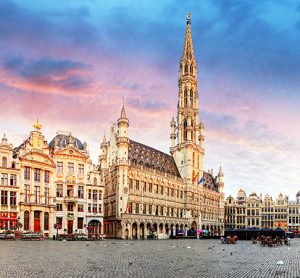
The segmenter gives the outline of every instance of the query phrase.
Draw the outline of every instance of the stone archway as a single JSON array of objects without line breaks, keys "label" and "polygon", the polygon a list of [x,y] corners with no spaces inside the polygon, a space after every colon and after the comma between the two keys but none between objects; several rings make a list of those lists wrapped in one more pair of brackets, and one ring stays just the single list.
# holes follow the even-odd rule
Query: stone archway
[{"label": "stone archway", "polygon": [[132,239],[137,239],[138,233],[138,226],[136,222],[132,224]]},{"label": "stone archway", "polygon": [[147,223],[146,228],[146,234],[148,235],[152,234],[152,230],[151,225],[150,223]]},{"label": "stone archway", "polygon": [[152,229],[153,233],[157,233],[157,225],[155,222],[152,227]]},{"label": "stone archway", "polygon": [[98,220],[92,220],[88,222],[88,238],[93,238],[97,239],[100,238],[101,230],[101,222]]},{"label": "stone archway", "polygon": [[129,238],[129,229],[126,227],[124,236],[127,241]]},{"label": "stone archway", "polygon": [[168,235],[169,235],[169,225],[167,224],[165,224],[165,234]]},{"label": "stone archway", "polygon": [[197,230],[197,225],[196,221],[193,221],[191,225],[191,230]]},{"label": "stone archway", "polygon": [[144,223],[140,223],[139,228],[139,238],[141,239],[145,239],[145,228]]},{"label": "stone archway", "polygon": [[163,225],[164,227],[163,223],[160,223],[159,226],[159,233],[162,234],[164,229]]}]

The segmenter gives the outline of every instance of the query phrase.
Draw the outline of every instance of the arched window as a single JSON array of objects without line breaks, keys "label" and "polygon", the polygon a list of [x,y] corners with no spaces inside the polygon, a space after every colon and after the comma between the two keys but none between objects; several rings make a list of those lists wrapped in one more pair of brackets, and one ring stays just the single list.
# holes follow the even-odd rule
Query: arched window
[{"label": "arched window", "polygon": [[188,65],[185,65],[185,74],[189,73],[188,72]]},{"label": "arched window", "polygon": [[190,90],[190,106],[193,107],[193,92],[194,91]]},{"label": "arched window", "polygon": [[185,119],[184,124],[184,141],[188,140],[187,139],[187,122]]},{"label": "arched window", "polygon": [[29,213],[30,212],[26,211],[24,213],[24,230],[29,230]]},{"label": "arched window", "polygon": [[193,65],[190,65],[190,72],[193,76]]},{"label": "arched window", "polygon": [[2,167],[7,167],[7,159],[8,158],[4,157],[2,159]]},{"label": "arched window", "polygon": [[188,93],[186,88],[185,87],[184,94],[184,106],[187,107],[187,98],[188,100],[187,93]]},{"label": "arched window", "polygon": [[61,141],[61,147],[65,147],[66,145],[66,139],[64,137]]},{"label": "arched window", "polygon": [[50,213],[46,212],[44,214],[44,230],[49,230],[49,214]]}]

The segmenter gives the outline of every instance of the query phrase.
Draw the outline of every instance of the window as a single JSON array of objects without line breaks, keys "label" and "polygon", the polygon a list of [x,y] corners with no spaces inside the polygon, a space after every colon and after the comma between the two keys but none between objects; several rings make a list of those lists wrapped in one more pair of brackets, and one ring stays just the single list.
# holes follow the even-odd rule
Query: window
[{"label": "window", "polygon": [[163,215],[163,207],[160,207],[160,215]]},{"label": "window", "polygon": [[49,183],[50,176],[50,172],[49,171],[45,171],[44,175],[44,179],[45,183]]},{"label": "window", "polygon": [[152,205],[149,205],[149,214],[152,215]]},{"label": "window", "polygon": [[16,202],[17,204],[16,199],[16,192],[10,192],[10,206],[16,206]]},{"label": "window", "polygon": [[167,189],[167,196],[169,196],[170,191],[169,193],[170,190],[168,186]]},{"label": "window", "polygon": [[84,205],[78,205],[78,212],[84,212]]},{"label": "window", "polygon": [[93,213],[97,213],[97,204],[93,204]]},{"label": "window", "polygon": [[129,203],[128,212],[131,213],[133,212],[133,207],[132,203]]},{"label": "window", "polygon": [[47,187],[44,188],[45,200],[45,204],[48,205],[49,205],[49,188]]},{"label": "window", "polygon": [[84,165],[83,164],[79,164],[78,167],[78,173],[79,175],[83,175],[84,173]]},{"label": "window", "polygon": [[160,188],[160,194],[163,195],[163,191],[164,187],[162,185]]},{"label": "window", "polygon": [[139,202],[138,204],[137,202],[136,207],[135,213],[138,214],[139,212]]},{"label": "window", "polygon": [[144,203],[143,208],[143,214],[146,214],[146,205]]},{"label": "window", "polygon": [[99,204],[99,213],[102,213],[102,206],[103,205]]},{"label": "window", "polygon": [[84,198],[84,186],[78,186],[78,198]]},{"label": "window", "polygon": [[174,197],[174,188],[171,188],[171,196]]},{"label": "window", "polygon": [[24,213],[24,230],[29,230],[29,213],[30,212],[26,211]]},{"label": "window", "polygon": [[68,185],[67,188],[67,197],[73,197],[73,186],[72,185]]},{"label": "window", "polygon": [[78,217],[77,222],[77,229],[83,229],[83,217]]},{"label": "window", "polygon": [[91,213],[91,204],[89,202],[88,207],[88,212]]},{"label": "window", "polygon": [[67,207],[68,211],[73,211],[74,205],[72,202],[69,202],[67,205]]},{"label": "window", "polygon": [[36,168],[34,170],[34,181],[36,182],[40,182],[40,176],[41,170]]},{"label": "window", "polygon": [[59,173],[63,173],[63,162],[57,162],[56,169],[58,174]]},{"label": "window", "polygon": [[102,200],[102,191],[100,189],[99,194],[99,200]]},{"label": "window", "polygon": [[35,188],[34,193],[35,199],[35,203],[38,204],[40,203],[40,187],[38,186],[33,187]]},{"label": "window", "polygon": [[147,184],[148,183],[144,182],[143,187],[143,191],[146,192],[147,190]]},{"label": "window", "polygon": [[97,178],[94,178],[94,185],[97,185]]},{"label": "window", "polygon": [[46,212],[44,214],[44,230],[49,230],[49,214],[50,213]]},{"label": "window", "polygon": [[133,183],[132,179],[129,179],[129,189],[132,190],[133,188]]},{"label": "window", "polygon": [[62,226],[63,220],[62,222],[63,218],[61,217],[56,217],[56,224],[60,226],[61,228]]},{"label": "window", "polygon": [[56,211],[63,211],[63,205],[61,204],[56,204]]},{"label": "window", "polygon": [[7,186],[8,184],[8,174],[6,173],[2,173],[1,176],[1,185],[3,186]]},{"label": "window", "polygon": [[26,180],[30,180],[30,167],[27,167],[27,165],[24,169],[24,179]]},{"label": "window", "polygon": [[8,158],[4,157],[2,159],[2,167],[8,168],[7,167],[7,159]]},{"label": "window", "polygon": [[74,163],[70,163],[69,161],[68,166],[68,172],[69,174],[73,174],[74,172]]},{"label": "window", "polygon": [[57,184],[56,189],[56,197],[63,197],[63,184]]},{"label": "window", "polygon": [[90,188],[88,191],[88,199],[91,199],[91,193],[92,195],[91,191],[92,192]]},{"label": "window", "polygon": [[24,193],[25,197],[24,195],[25,198],[24,199],[25,203],[29,203],[29,198],[30,190],[30,186],[27,184],[25,184],[24,186],[25,188],[24,189]]},{"label": "window", "polygon": [[152,183],[149,183],[149,192],[152,193]]},{"label": "window", "polygon": [[139,191],[139,180],[136,180],[136,190]]},{"label": "window", "polygon": [[93,190],[93,200],[97,200],[97,190]]},{"label": "window", "polygon": [[10,177],[10,185],[12,186],[16,186],[17,184],[17,178],[16,174],[11,174]]},{"label": "window", "polygon": [[8,191],[1,191],[1,205],[5,206],[8,205]]}]

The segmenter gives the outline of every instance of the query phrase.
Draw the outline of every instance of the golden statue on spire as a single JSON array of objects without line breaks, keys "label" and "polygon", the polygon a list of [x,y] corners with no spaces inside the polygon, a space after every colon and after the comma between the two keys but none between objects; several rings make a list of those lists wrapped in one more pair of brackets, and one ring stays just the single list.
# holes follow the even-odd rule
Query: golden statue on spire
[{"label": "golden statue on spire", "polygon": [[40,130],[42,128],[42,124],[38,121],[38,117],[36,121],[33,125],[33,126],[36,130]]}]

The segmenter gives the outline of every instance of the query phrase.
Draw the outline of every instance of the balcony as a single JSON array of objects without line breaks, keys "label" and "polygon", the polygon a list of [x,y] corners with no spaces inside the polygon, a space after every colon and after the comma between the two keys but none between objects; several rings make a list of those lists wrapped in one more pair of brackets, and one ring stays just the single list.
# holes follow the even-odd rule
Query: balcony
[{"label": "balcony", "polygon": [[72,202],[77,203],[78,202],[77,197],[78,196],[65,196],[64,198],[64,202]]}]

